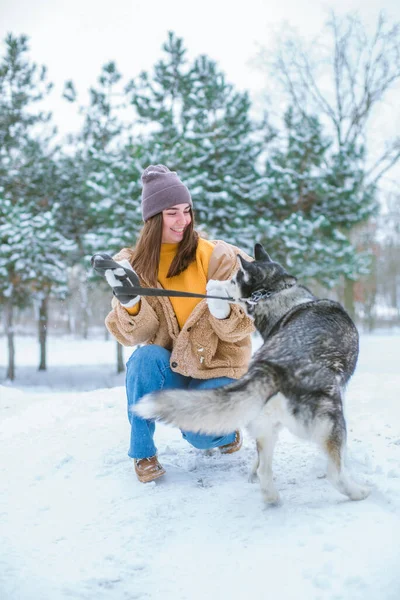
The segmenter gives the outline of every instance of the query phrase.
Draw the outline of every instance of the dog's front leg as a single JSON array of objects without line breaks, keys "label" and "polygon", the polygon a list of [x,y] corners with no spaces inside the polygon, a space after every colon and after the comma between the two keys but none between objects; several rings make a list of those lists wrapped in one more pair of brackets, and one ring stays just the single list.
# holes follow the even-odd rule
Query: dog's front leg
[{"label": "dog's front leg", "polygon": [[260,454],[258,444],[257,442],[257,454],[253,466],[249,475],[249,482],[254,483],[257,479],[257,473],[260,462],[260,458],[259,457]]},{"label": "dog's front leg", "polygon": [[264,500],[269,504],[280,504],[280,495],[274,484],[273,477],[272,465],[274,448],[278,438],[281,426],[278,424],[271,424],[267,427],[263,428],[262,435],[258,435],[256,439],[258,458],[258,466],[256,463],[256,470],[259,480]]}]

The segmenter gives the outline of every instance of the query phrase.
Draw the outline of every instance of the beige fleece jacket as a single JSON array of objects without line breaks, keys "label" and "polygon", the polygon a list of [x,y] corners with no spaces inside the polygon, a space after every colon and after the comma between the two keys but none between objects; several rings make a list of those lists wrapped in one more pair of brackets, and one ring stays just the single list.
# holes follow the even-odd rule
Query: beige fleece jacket
[{"label": "beige fleece jacket", "polygon": [[[105,325],[110,332],[123,346],[133,346],[139,344],[154,344],[159,345],[171,351],[170,365],[172,370],[183,375],[199,379],[207,379],[225,376],[238,379],[246,372],[251,354],[251,334],[255,329],[252,321],[240,306],[231,303],[231,313],[227,319],[218,320],[209,313],[206,299],[202,300],[193,310],[180,331],[172,305],[168,297],[142,297],[139,312],[135,315],[130,315],[117,299],[113,298],[111,312],[106,316]],[[237,261],[238,252],[248,260],[251,258],[234,246],[222,241],[216,241],[214,250],[211,256],[208,269],[207,281],[213,279],[224,281],[232,277],[238,268]],[[125,258],[130,260],[133,251],[125,247],[114,259],[119,260]]]}]

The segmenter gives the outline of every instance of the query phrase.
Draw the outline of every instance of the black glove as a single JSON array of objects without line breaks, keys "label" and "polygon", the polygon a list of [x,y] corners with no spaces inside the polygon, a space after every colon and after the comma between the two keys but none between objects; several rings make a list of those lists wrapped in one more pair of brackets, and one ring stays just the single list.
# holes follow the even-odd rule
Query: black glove
[{"label": "black glove", "polygon": [[109,254],[101,253],[93,255],[91,259],[91,263],[95,271],[105,277],[108,283],[113,288],[113,293],[125,308],[129,308],[134,306],[140,301],[140,295],[132,296],[132,287],[140,287],[140,280],[127,259],[115,262]]}]

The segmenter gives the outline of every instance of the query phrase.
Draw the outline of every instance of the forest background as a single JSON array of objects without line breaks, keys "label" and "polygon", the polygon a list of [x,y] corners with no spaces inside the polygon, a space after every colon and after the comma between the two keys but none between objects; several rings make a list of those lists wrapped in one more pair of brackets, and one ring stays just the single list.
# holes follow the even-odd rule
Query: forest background
[{"label": "forest background", "polygon": [[[120,72],[115,61],[105,63],[90,89],[88,102],[81,102],[74,81],[65,81],[63,96],[80,114],[80,129],[60,137],[46,102],[52,90],[51,73],[31,59],[29,37],[11,32],[4,38],[0,58],[0,308],[8,350],[7,380],[15,377],[15,334],[37,332],[39,343],[38,369],[47,369],[47,335],[69,332],[87,338],[92,331],[105,331],[103,322],[110,305],[110,291],[90,270],[90,255],[101,250],[112,254],[124,246],[133,246],[141,225],[140,174],[148,164],[162,163],[177,171],[192,193],[198,226],[210,239],[221,238],[236,244],[251,253],[255,240],[264,244],[272,256],[317,293],[340,300],[362,328],[400,325],[400,189],[396,178],[400,159],[400,138],[395,127],[379,131],[380,116],[384,110],[393,124],[399,121],[398,95],[400,78],[400,24],[381,12],[372,29],[355,13],[338,16],[330,10],[324,29],[317,38],[307,40],[291,29],[281,29],[273,50],[260,47],[254,66],[268,76],[269,87],[255,106],[248,91],[239,90],[229,81],[216,60],[205,54],[190,57],[185,40],[172,31],[167,33],[156,64],[133,78]],[[121,348],[117,354],[117,369],[123,369]],[[280,93],[278,109],[272,99],[277,89]]]}]

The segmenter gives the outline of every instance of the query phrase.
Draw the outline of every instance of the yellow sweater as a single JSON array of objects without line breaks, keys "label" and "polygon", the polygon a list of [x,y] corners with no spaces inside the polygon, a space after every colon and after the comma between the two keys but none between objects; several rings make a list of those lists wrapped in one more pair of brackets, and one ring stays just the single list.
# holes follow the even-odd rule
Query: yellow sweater
[{"label": "yellow sweater", "polygon": [[[191,263],[183,272],[176,276],[167,278],[167,274],[172,261],[176,254],[179,244],[161,244],[159,269],[158,272],[158,280],[164,289],[171,289],[188,292],[205,294],[206,290],[208,267],[211,256],[214,249],[214,244],[200,237],[196,252],[196,260]],[[189,298],[171,297],[170,300],[177,318],[180,330],[195,307],[201,300],[201,298]],[[131,314],[136,314],[139,310],[139,304],[127,310]]]}]

